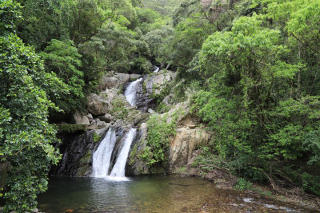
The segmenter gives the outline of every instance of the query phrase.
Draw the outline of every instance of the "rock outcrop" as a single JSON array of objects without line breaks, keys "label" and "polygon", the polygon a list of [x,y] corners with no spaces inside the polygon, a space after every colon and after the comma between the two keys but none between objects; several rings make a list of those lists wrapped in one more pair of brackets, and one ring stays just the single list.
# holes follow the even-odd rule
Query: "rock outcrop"
[{"label": "rock outcrop", "polygon": [[157,73],[154,73],[149,76],[144,80],[144,84],[147,94],[152,95],[159,95],[167,85],[167,84],[175,79],[176,75],[176,73],[171,71],[163,70],[162,70]]},{"label": "rock outcrop", "polygon": [[76,124],[89,125],[90,125],[90,122],[88,116],[82,115],[81,113],[77,112],[73,115],[74,120]]},{"label": "rock outcrop", "polygon": [[[83,134],[79,135],[75,134],[66,134],[63,138],[63,145],[60,149],[64,152],[63,159],[58,167],[54,170],[53,174],[57,175],[72,176],[87,176],[91,174],[92,160],[93,153],[97,148],[99,143],[106,133],[107,129],[111,127],[117,129],[117,142],[111,156],[111,163],[115,162],[121,148],[121,136],[132,126],[139,129],[136,139],[132,144],[127,162],[126,171],[127,175],[139,175],[143,174],[175,172],[181,168],[189,164],[198,147],[207,143],[210,138],[210,134],[200,127],[196,119],[189,114],[188,101],[177,104],[173,104],[173,96],[170,92],[171,87],[168,87],[169,83],[175,80],[176,73],[164,70],[162,70],[157,73],[153,73],[144,77],[137,89],[137,102],[136,106],[130,106],[124,95],[124,90],[129,83],[141,77],[141,75],[131,74],[113,73],[103,76],[100,83],[100,92],[96,94],[90,94],[88,97],[88,113],[74,113],[74,120],[76,124],[87,125],[89,130]],[[154,98],[164,95],[168,95],[163,100],[163,104],[167,106],[170,110],[159,117],[166,118],[168,123],[175,121],[177,127],[175,136],[170,138],[169,149],[167,154],[168,164],[165,168],[150,167],[142,158],[147,145],[147,141],[148,127],[146,122],[151,114],[156,113],[152,106],[152,102]]]},{"label": "rock outcrop", "polygon": [[106,113],[107,113],[111,106],[111,103],[106,99],[96,94],[90,94],[88,98],[88,110],[92,115],[97,116],[103,115]]},{"label": "rock outcrop", "polygon": [[193,152],[201,145],[203,145],[207,144],[210,138],[210,136],[204,129],[200,128],[191,128],[187,126],[179,127],[176,131],[176,135],[170,144],[170,151],[169,160],[170,172],[174,172],[178,169],[187,165],[191,160],[193,156]]},{"label": "rock outcrop", "polygon": [[103,91],[107,89],[118,88],[119,88],[126,85],[129,81],[132,81],[137,79],[141,77],[141,75],[137,74],[116,73],[115,73],[111,72],[102,77],[100,81],[99,88],[100,91]]},{"label": "rock outcrop", "polygon": [[140,127],[140,130],[136,141],[132,144],[131,149],[127,163],[126,168],[126,174],[133,176],[146,174],[150,174],[149,168],[147,164],[142,160],[140,156],[143,152],[146,147],[147,128],[147,124],[146,123],[142,123]]}]

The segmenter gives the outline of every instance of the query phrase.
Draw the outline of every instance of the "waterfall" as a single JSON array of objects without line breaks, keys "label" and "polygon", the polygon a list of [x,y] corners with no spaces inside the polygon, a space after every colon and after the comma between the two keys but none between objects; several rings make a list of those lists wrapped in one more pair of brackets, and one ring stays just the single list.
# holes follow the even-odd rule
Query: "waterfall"
[{"label": "waterfall", "polygon": [[115,177],[125,177],[125,168],[127,160],[131,145],[136,135],[137,130],[133,128],[131,128],[127,134],[126,134],[123,147],[122,148],[114,166],[111,172],[110,176]]},{"label": "waterfall", "polygon": [[135,106],[136,104],[136,97],[137,91],[139,84],[143,79],[144,78],[140,78],[135,81],[131,82],[128,86],[125,91],[125,95],[126,99],[129,103],[131,106]]},{"label": "waterfall", "polygon": [[98,149],[94,152],[93,156],[92,173],[91,177],[107,177],[110,164],[111,155],[114,148],[116,142],[116,138],[115,131],[111,128],[110,127],[106,135],[99,145]]},{"label": "waterfall", "polygon": [[110,127],[104,139],[101,142],[98,148],[94,153],[93,156],[92,173],[91,177],[105,178],[111,180],[121,181],[128,180],[125,176],[125,168],[130,149],[132,143],[136,135],[137,129],[131,128],[125,136],[122,147],[111,172],[109,177],[108,172],[109,170],[111,157],[116,143],[116,138],[115,131]]},{"label": "waterfall", "polygon": [[156,66],[153,67],[155,68],[154,73],[155,73],[159,72],[160,68]]}]

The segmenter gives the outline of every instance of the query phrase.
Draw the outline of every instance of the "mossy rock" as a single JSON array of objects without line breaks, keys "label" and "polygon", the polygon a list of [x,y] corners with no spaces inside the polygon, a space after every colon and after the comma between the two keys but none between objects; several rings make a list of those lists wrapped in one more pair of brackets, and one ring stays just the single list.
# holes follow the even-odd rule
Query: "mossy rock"
[{"label": "mossy rock", "polygon": [[90,169],[89,165],[85,165],[87,166],[79,167],[79,168],[77,172],[77,176],[83,177],[81,176],[87,176],[88,174],[89,169]]},{"label": "mossy rock", "polygon": [[92,158],[92,154],[91,151],[89,151],[85,154],[87,155],[84,155],[80,160],[80,166],[86,165],[91,163]]},{"label": "mossy rock", "polygon": [[98,143],[101,139],[101,136],[95,132],[93,134],[93,139],[94,143]]}]

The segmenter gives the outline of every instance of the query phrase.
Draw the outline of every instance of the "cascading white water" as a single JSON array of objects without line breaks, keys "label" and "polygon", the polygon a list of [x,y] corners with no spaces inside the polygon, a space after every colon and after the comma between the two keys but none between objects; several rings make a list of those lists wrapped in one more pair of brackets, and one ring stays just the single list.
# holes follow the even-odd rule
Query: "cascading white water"
[{"label": "cascading white water", "polygon": [[125,95],[126,99],[129,103],[131,106],[135,106],[136,104],[136,96],[139,83],[144,79],[142,78],[140,78],[135,81],[131,82],[128,86],[125,91]]},{"label": "cascading white water", "polygon": [[136,135],[137,130],[133,128],[131,128],[127,134],[126,134],[123,147],[122,148],[114,166],[111,172],[110,176],[115,177],[125,177],[125,168],[127,160],[131,145]]},{"label": "cascading white water", "polygon": [[116,138],[115,131],[111,128],[110,127],[106,135],[99,145],[98,149],[94,152],[93,156],[92,173],[91,177],[107,177],[110,164],[111,155],[114,148],[116,142]]},{"label": "cascading white water", "polygon": [[160,68],[156,66],[155,67],[154,73],[155,73],[159,72]]}]

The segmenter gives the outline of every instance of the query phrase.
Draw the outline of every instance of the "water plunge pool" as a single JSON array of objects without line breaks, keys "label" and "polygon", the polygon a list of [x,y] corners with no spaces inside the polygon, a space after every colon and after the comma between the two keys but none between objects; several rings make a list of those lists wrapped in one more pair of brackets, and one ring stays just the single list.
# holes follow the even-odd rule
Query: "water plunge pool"
[{"label": "water plunge pool", "polygon": [[131,178],[130,181],[115,181],[111,179],[97,178],[51,178],[49,185],[49,190],[39,198],[39,206],[40,210],[49,213],[69,212],[78,213],[100,212],[135,213],[147,213],[152,212],[156,213],[187,212],[285,212],[306,212],[308,211],[284,204],[269,200],[256,198],[247,194],[234,191],[217,189],[213,184],[200,178],[165,176],[148,176]]}]

